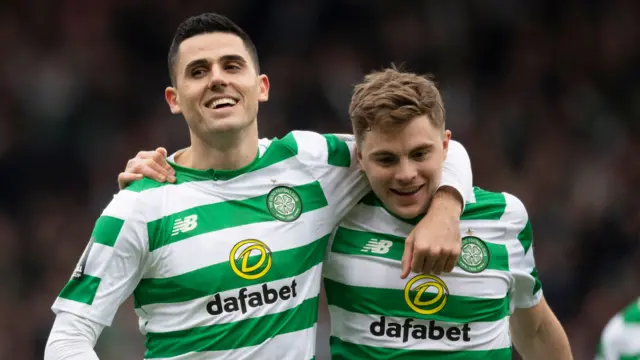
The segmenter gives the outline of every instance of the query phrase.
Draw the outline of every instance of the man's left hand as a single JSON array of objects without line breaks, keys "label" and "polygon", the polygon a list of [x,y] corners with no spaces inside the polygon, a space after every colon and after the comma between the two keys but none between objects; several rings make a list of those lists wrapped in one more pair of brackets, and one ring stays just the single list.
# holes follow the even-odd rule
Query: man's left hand
[{"label": "man's left hand", "polygon": [[462,207],[460,194],[454,189],[449,187],[443,187],[437,191],[425,216],[406,239],[404,253],[402,259],[402,279],[406,278],[412,271],[418,273],[432,273],[451,272],[456,264],[461,251],[461,239],[459,226]]}]

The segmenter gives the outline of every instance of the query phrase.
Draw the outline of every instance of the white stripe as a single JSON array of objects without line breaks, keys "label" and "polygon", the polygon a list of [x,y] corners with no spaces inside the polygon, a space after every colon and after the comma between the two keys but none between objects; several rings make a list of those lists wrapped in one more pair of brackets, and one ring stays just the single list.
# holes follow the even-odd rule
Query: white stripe
[{"label": "white stripe", "polygon": [[[406,279],[400,279],[401,268],[400,262],[383,258],[370,256],[354,256],[336,253],[331,253],[325,272],[325,277],[344,284],[354,286],[403,290],[407,282],[418,274],[413,273]],[[454,268],[454,272],[438,275],[446,284],[451,295],[496,299],[502,299],[507,294],[510,281],[510,274],[506,272],[488,269],[478,274],[470,274],[458,268]],[[436,291],[432,287],[427,292]]]},{"label": "white stripe", "polygon": [[[319,264],[299,275],[266,283],[269,289],[274,289],[278,290],[284,286],[291,286],[293,281],[296,280],[296,297],[291,297],[287,300],[279,300],[274,304],[253,308],[247,305],[247,311],[244,315],[241,311],[230,313],[223,312],[219,315],[212,315],[207,312],[207,303],[213,300],[213,295],[189,301],[179,303],[143,305],[141,309],[136,309],[137,314],[147,326],[140,330],[144,333],[149,332],[164,332],[181,330],[204,326],[216,325],[283,312],[299,305],[305,300],[318,296],[320,288],[320,279],[323,265]],[[227,297],[238,297],[239,293],[238,288],[220,293],[222,303]],[[262,284],[247,287],[247,294],[254,292],[262,292]]]},{"label": "white stripe", "polygon": [[348,215],[343,221],[340,226],[353,230],[375,232],[400,236],[407,236],[413,230],[414,226],[398,219],[389,214],[384,208],[375,206],[366,205],[361,203],[351,210]]},{"label": "white stripe", "polygon": [[[462,332],[463,325],[444,322],[435,322],[436,326],[442,327],[445,335],[450,327],[455,326],[460,329],[458,341],[453,341],[445,336],[437,340],[429,339],[414,339],[408,332],[407,341],[403,341],[403,334],[398,335],[401,337],[376,336],[371,333],[371,326],[374,321],[379,322],[381,318],[377,315],[368,315],[350,312],[335,306],[329,305],[332,321],[332,335],[350,343],[394,349],[415,350],[457,351],[472,350],[489,350],[506,348],[511,346],[511,340],[509,332],[509,316],[494,322],[475,322],[470,324],[468,333],[470,341],[463,341]],[[387,330],[390,322],[404,324],[406,318],[392,317],[385,317],[385,326]],[[423,325],[429,328],[430,320],[414,320],[409,324],[413,325]],[[437,335],[435,328],[433,335]],[[377,327],[376,331],[381,330]]]},{"label": "white stripe", "polygon": [[240,241],[250,239],[257,239],[263,242],[274,252],[300,247],[311,243],[331,232],[333,223],[323,219],[330,219],[330,208],[324,208],[301,214],[300,218],[294,222],[286,223],[277,220],[271,222],[250,224],[202,234],[164,246],[151,252],[149,264],[154,264],[144,278],[162,278],[176,276],[211,265],[229,261],[231,249]]},{"label": "white stripe", "polygon": [[263,344],[224,351],[210,351],[191,353],[169,358],[154,358],[154,360],[208,360],[212,359],[223,360],[252,360],[256,359],[273,360],[308,360],[314,357],[316,329],[316,325],[314,327],[290,333],[279,335],[268,340]]},{"label": "white stripe", "polygon": [[318,133],[307,131],[292,131],[293,136],[297,144],[298,150],[298,156],[301,161],[306,164],[326,164],[328,167],[328,151],[326,139],[325,137]]},{"label": "white stripe", "polygon": [[305,168],[295,156],[262,169],[241,175],[223,183],[216,181],[205,181],[189,182],[176,185],[168,185],[143,191],[142,195],[149,201],[150,205],[146,208],[147,214],[147,221],[152,221],[174,213],[180,212],[194,207],[234,200],[243,200],[254,197],[265,195],[276,186],[285,185],[290,187],[307,184],[316,180],[309,171]]},{"label": "white stripe", "polygon": [[603,349],[605,354],[617,357],[621,355],[635,355],[640,354],[640,324],[632,324],[624,323],[622,314],[618,314],[612,318],[604,329],[602,337]]},{"label": "white stripe", "polygon": [[106,269],[111,265],[110,261],[113,254],[114,248],[97,243],[94,243],[89,251],[89,254],[84,271],[84,275],[85,274],[98,277],[102,277],[106,273]]},{"label": "white stripe", "polygon": [[535,285],[535,280],[530,274],[535,266],[533,243],[526,254],[524,248],[518,239],[518,236],[526,226],[528,219],[528,215],[523,203],[519,199],[512,195],[504,192],[506,207],[504,213],[500,219],[506,230],[505,239],[507,240],[506,245],[509,252],[509,267],[513,275],[512,292],[512,300],[510,304],[511,310],[518,308],[530,308],[538,304],[542,297],[542,291],[539,291],[534,294],[533,289]]},{"label": "white stripe", "polygon": [[140,194],[132,191],[126,190],[121,190],[118,194],[114,195],[113,199],[103,211],[101,216],[109,216],[114,217],[120,219],[126,219],[129,215],[134,207],[137,199]]}]

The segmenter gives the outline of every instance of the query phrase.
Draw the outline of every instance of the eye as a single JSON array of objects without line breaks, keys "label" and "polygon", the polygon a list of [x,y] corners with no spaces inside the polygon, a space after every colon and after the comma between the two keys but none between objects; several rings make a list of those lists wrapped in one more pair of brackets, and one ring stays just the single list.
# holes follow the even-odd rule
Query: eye
[{"label": "eye", "polygon": [[421,150],[413,153],[412,156],[414,160],[422,160],[426,159],[429,153],[425,150]]},{"label": "eye", "polygon": [[392,165],[396,162],[395,158],[388,156],[382,156],[384,157],[380,157],[376,158],[376,162],[380,165],[384,166],[388,166]]},{"label": "eye", "polygon": [[208,70],[202,67],[198,67],[200,68],[196,68],[191,71],[191,76],[197,78],[201,77],[206,74],[207,71]]},{"label": "eye", "polygon": [[242,67],[235,63],[229,63],[231,64],[227,64],[225,67],[226,70],[240,70],[241,68]]}]

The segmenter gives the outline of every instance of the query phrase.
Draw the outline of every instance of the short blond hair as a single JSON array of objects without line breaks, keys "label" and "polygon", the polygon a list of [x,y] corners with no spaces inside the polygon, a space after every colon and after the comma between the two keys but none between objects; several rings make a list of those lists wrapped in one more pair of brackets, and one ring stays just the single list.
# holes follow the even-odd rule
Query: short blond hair
[{"label": "short blond hair", "polygon": [[363,82],[355,86],[349,109],[350,116],[356,141],[361,142],[366,132],[374,128],[380,128],[384,131],[393,130],[404,125],[416,117],[426,115],[434,126],[444,131],[445,121],[445,108],[439,90],[430,75],[421,75],[404,71],[392,66],[392,67],[366,75]]}]

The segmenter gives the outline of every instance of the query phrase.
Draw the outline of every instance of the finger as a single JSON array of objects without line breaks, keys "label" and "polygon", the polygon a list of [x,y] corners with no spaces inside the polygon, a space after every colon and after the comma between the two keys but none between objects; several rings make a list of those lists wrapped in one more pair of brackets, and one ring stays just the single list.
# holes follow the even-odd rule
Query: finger
[{"label": "finger", "polygon": [[403,254],[402,259],[402,268],[401,279],[405,279],[409,275],[411,271],[412,260],[413,250],[413,234],[412,232],[405,241],[405,245]]},{"label": "finger", "polygon": [[444,272],[452,272],[457,262],[458,256],[457,254],[451,254],[453,255],[449,255],[443,269]]},{"label": "finger", "polygon": [[152,158],[155,161],[167,171],[167,180],[172,183],[176,181],[175,176],[175,171],[173,167],[168,163],[167,158],[167,151],[164,147],[160,147],[156,149],[154,154]]},{"label": "finger", "polygon": [[420,271],[425,274],[428,274],[433,273],[434,266],[436,261],[438,258],[438,256],[430,255],[426,256],[422,267],[419,271]]},{"label": "finger", "polygon": [[163,147],[158,147],[156,150],[156,152],[160,153],[163,157],[164,158],[168,157],[167,156],[167,150]]},{"label": "finger", "polygon": [[163,166],[170,167],[167,161],[167,153],[166,149],[162,148],[157,148],[153,153],[152,159],[158,163]]},{"label": "finger", "polygon": [[158,155],[157,151],[139,151],[135,157],[134,159],[149,159],[153,158]]},{"label": "finger", "polygon": [[141,174],[149,178],[160,182],[164,182],[168,176],[167,170],[152,160],[148,158],[146,161],[140,162],[127,172],[132,173]]},{"label": "finger", "polygon": [[444,256],[440,256],[436,258],[434,263],[433,266],[432,272],[437,275],[441,274],[448,259],[448,257]]},{"label": "finger", "polygon": [[123,172],[118,175],[118,181],[119,189],[121,190],[125,188],[131,183],[137,180],[142,179],[143,175],[141,174],[129,173],[125,173]]}]

